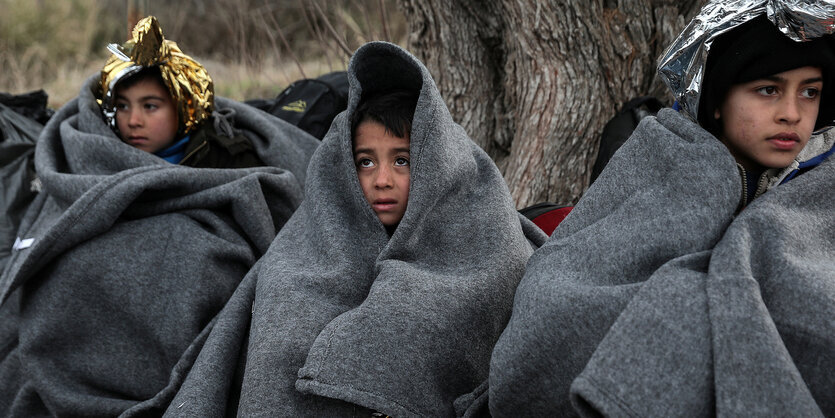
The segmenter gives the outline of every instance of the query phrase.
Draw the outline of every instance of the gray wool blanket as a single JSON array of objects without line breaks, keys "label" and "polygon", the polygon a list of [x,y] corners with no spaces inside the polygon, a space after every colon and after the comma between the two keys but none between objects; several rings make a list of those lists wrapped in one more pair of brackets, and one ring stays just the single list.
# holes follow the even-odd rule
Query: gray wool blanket
[{"label": "gray wool blanket", "polygon": [[664,110],[655,118],[647,118],[547,243],[533,255],[516,295],[512,319],[493,352],[489,384],[489,408],[494,416],[542,415],[625,416],[815,416],[835,414],[835,222],[834,207],[835,161],[830,161],[761,196],[734,218],[741,191],[733,158],[716,139],[672,110]]},{"label": "gray wool blanket", "polygon": [[[399,417],[454,416],[454,399],[475,389],[487,377],[490,353],[509,317],[513,294],[533,248],[525,236],[540,245],[545,236],[526,220],[520,220],[499,170],[485,153],[454,123],[428,71],[417,59],[395,45],[375,41],[358,49],[348,68],[350,87],[348,110],[339,115],[312,160],[307,174],[306,199],[224,309],[188,378],[167,412],[171,416],[368,416],[373,411]],[[410,194],[406,213],[391,238],[364,198],[353,161],[349,120],[361,96],[396,89],[420,91],[411,134]]]},{"label": "gray wool blanket", "polygon": [[18,233],[21,240],[0,277],[0,321],[17,326],[0,326],[0,416],[115,416],[136,407],[150,412],[166,407],[196,355],[193,342],[205,337],[213,320],[248,271],[262,255],[302,200],[306,165],[319,142],[294,127],[249,106],[218,98],[216,105],[221,114],[234,114],[234,126],[252,139],[262,160],[275,166],[244,169],[201,169],[172,165],[155,156],[122,143],[103,121],[92,92],[98,77],[92,77],[78,95],[53,116],[38,141],[34,162],[44,189],[29,208]]}]

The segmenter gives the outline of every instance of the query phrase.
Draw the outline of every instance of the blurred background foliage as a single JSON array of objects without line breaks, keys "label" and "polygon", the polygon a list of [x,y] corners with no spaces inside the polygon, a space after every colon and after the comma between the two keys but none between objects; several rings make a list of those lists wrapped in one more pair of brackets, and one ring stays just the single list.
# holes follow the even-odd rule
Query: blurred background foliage
[{"label": "blurred background foliage", "polygon": [[166,38],[177,42],[182,50],[205,65],[214,79],[217,94],[239,100],[273,97],[292,81],[345,69],[351,52],[369,40],[386,40],[405,46],[408,29],[403,15],[397,8],[394,0],[49,0],[0,0],[0,91],[16,94],[43,88],[50,96],[50,106],[56,108],[75,96],[84,80],[99,71],[107,58],[106,44],[124,42],[128,38],[129,24],[148,14],[158,17]]}]

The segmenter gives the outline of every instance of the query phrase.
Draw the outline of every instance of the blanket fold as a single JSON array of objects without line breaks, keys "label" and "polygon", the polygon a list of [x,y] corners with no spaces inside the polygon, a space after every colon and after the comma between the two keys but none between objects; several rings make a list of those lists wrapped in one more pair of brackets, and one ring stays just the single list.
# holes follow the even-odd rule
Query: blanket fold
[{"label": "blanket fold", "polygon": [[[835,386],[831,372],[835,367],[835,315],[833,243],[832,194],[825,192],[835,173],[835,161],[830,161],[760,197],[732,222],[701,271],[688,273],[659,270],[623,312],[572,387],[572,399],[584,415],[679,416],[773,416],[777,415],[828,416],[835,412],[832,396]],[[701,308],[685,310],[697,301]],[[660,321],[667,327],[647,326]],[[675,293],[660,293],[666,287]]]},{"label": "blanket fold", "polygon": [[830,416],[835,414],[835,377],[835,243],[835,216],[831,215],[835,199],[831,186],[835,183],[835,160],[830,158],[819,166],[762,196],[740,214],[715,249],[706,280],[716,377],[717,415],[779,415]]},{"label": "blanket fold", "polygon": [[104,122],[93,93],[98,78],[89,78],[78,97],[59,110],[44,129],[36,147],[35,166],[43,188],[21,223],[18,235],[30,243],[13,253],[0,279],[1,313],[18,318],[17,335],[1,336],[13,347],[0,361],[0,375],[15,376],[15,381],[6,383],[0,393],[0,413],[15,416],[47,415],[80,416],[117,415],[143,402],[155,403],[157,408],[166,406],[198,350],[189,348],[203,333],[257,259],[263,254],[302,199],[305,164],[318,143],[314,138],[275,118],[241,104],[219,98],[217,107],[235,109],[236,127],[252,139],[261,159],[276,166],[241,169],[198,169],[172,165],[155,156],[122,143]]},{"label": "blanket fold", "polygon": [[603,338],[583,371],[571,384],[571,401],[582,416],[628,416],[713,416],[712,358],[710,346],[711,332],[709,324],[692,319],[706,317],[708,306],[704,280],[700,279],[707,271],[712,251],[704,251],[675,258],[659,268],[642,286]]}]

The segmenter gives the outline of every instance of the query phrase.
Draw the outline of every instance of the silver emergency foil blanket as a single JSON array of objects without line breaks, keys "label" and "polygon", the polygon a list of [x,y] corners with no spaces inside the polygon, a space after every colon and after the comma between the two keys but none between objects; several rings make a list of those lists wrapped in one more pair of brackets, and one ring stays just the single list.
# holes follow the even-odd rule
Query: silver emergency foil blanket
[{"label": "silver emergency foil blanket", "polygon": [[813,1],[791,0],[742,0],[724,1],[710,1],[685,28],[676,40],[659,59],[658,69],[659,75],[672,91],[675,98],[684,113],[696,120],[706,60],[713,40],[722,34],[765,13],[770,21],[777,26],[779,30],[795,41],[806,41],[835,32],[835,0]]}]

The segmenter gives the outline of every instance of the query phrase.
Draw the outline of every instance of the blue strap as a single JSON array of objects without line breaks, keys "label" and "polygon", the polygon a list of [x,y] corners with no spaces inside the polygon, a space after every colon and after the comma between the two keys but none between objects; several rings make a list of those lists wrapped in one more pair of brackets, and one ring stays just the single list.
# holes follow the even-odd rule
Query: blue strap
[{"label": "blue strap", "polygon": [[780,184],[784,184],[794,178],[801,170],[813,167],[818,165],[828,158],[831,154],[835,153],[835,144],[831,149],[826,152],[806,161],[800,163],[798,168],[789,173]]},{"label": "blue strap", "polygon": [[672,109],[678,112],[682,111],[681,110],[681,107],[678,101],[677,100],[673,102]]}]

